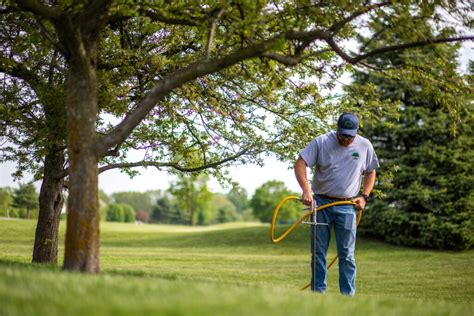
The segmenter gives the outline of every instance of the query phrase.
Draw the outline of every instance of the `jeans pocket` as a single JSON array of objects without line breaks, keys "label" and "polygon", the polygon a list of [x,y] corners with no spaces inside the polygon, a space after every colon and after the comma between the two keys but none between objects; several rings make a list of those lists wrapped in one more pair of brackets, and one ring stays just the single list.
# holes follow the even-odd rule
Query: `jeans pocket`
[{"label": "jeans pocket", "polygon": [[350,230],[355,229],[355,214],[346,214],[345,217],[344,229]]}]

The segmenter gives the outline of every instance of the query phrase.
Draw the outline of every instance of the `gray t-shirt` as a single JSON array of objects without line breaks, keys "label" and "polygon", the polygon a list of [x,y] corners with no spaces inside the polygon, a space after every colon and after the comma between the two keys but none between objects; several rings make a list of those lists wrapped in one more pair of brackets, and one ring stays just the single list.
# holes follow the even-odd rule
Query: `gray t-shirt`
[{"label": "gray t-shirt", "polygon": [[347,147],[341,146],[338,142],[336,132],[333,131],[317,137],[299,154],[309,167],[315,167],[312,188],[313,192],[317,194],[322,194],[334,197],[347,198],[358,195],[360,188],[363,174],[368,173],[379,167],[379,163],[372,145],[369,140],[357,134],[352,143]]}]

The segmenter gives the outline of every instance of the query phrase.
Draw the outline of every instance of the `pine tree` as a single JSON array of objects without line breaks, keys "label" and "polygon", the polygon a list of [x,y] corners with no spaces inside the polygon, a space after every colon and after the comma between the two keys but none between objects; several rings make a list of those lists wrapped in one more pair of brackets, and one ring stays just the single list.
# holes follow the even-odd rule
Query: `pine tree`
[{"label": "pine tree", "polygon": [[[469,249],[474,243],[472,222],[474,214],[473,167],[474,155],[472,102],[469,98],[470,92],[469,77],[458,74],[458,65],[456,61],[458,45],[440,45],[435,47],[428,47],[402,55],[387,55],[383,58],[370,61],[377,67],[386,68],[392,75],[392,79],[382,78],[377,70],[366,72],[357,72],[354,76],[354,82],[348,90],[352,93],[368,84],[375,85],[382,99],[388,102],[399,101],[401,106],[398,118],[384,117],[379,121],[366,124],[361,132],[372,141],[381,163],[381,169],[377,178],[382,179],[392,175],[392,181],[378,184],[385,197],[372,203],[366,211],[360,233],[375,236],[396,244],[443,249]],[[411,70],[401,72],[396,69],[401,64],[410,65]],[[420,67],[423,60],[433,60],[429,69]],[[412,80],[411,72],[421,73],[423,79]],[[443,84],[440,78],[447,79]]]}]

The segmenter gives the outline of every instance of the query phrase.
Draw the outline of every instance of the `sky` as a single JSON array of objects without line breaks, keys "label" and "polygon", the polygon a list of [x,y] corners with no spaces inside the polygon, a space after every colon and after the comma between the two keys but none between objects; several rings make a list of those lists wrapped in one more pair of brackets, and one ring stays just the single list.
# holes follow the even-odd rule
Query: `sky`
[{"label": "sky", "polygon": [[[287,188],[296,192],[300,192],[301,190],[295,178],[293,171],[288,169],[289,164],[279,162],[274,158],[270,157],[265,159],[263,166],[252,165],[240,166],[235,166],[228,169],[233,180],[239,183],[241,187],[245,188],[250,196],[256,189],[264,183],[271,180],[278,180],[284,182]],[[154,168],[138,168],[135,170],[140,170],[140,174],[132,179],[118,170],[110,170],[104,173],[99,176],[99,187],[108,194],[115,192],[126,191],[138,191],[143,192],[149,190],[164,190],[168,188],[170,181],[173,181],[174,177],[167,174],[166,171],[159,171]],[[10,186],[11,187],[18,187],[18,182],[14,182],[11,175],[15,170],[15,163],[8,162],[0,165],[0,187]],[[466,72],[468,61],[474,59],[474,46],[472,42],[465,42],[459,52],[460,54],[459,62],[462,70]],[[211,179],[208,185],[212,192],[227,192],[229,188],[222,188],[216,180]],[[22,183],[32,181],[32,176],[27,174],[21,181]],[[41,184],[38,180],[35,184],[38,192]],[[348,83],[348,76],[345,80],[340,80]]]}]

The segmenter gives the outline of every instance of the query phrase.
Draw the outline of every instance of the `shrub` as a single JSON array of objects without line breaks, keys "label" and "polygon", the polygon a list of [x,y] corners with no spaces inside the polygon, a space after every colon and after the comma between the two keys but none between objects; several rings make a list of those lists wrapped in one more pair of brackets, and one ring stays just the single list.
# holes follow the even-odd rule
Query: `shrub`
[{"label": "shrub", "polygon": [[136,212],[135,215],[136,220],[139,221],[146,223],[149,221],[149,213],[148,213],[144,211],[140,210]]},{"label": "shrub", "polygon": [[107,211],[107,221],[118,222],[123,222],[125,217],[123,208],[122,207],[120,204],[110,204]]},{"label": "shrub", "polygon": [[122,206],[123,214],[123,221],[128,223],[133,222],[131,223],[135,222],[135,212],[133,208],[130,205],[126,204],[120,204],[121,208]]}]

